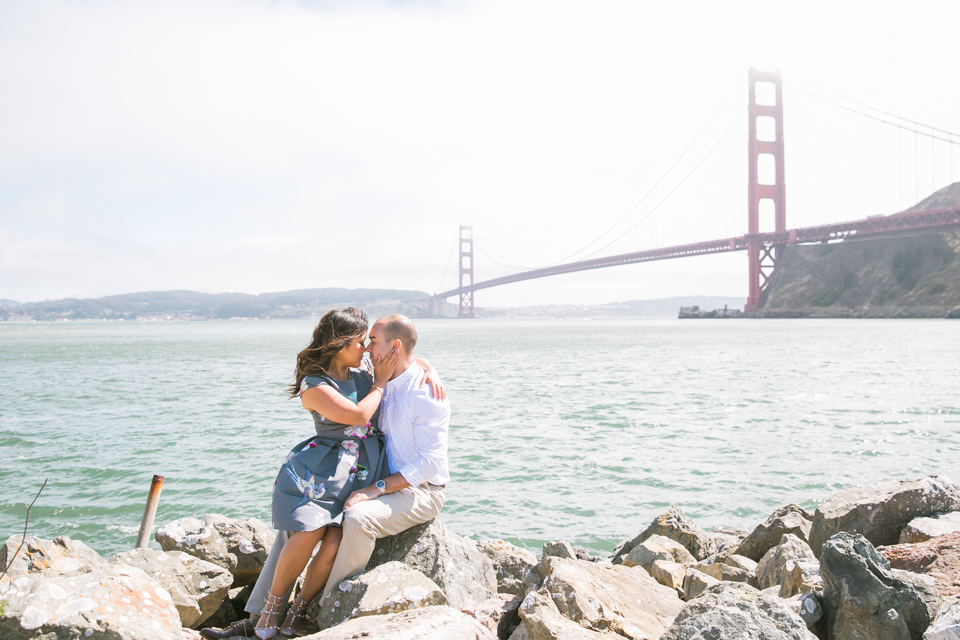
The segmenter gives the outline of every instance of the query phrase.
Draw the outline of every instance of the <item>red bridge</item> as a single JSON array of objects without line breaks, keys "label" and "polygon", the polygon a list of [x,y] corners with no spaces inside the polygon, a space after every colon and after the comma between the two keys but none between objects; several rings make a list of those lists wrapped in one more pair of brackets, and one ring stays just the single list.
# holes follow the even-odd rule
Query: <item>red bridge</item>
[{"label": "red bridge", "polygon": [[[474,291],[537,278],[628,264],[737,251],[747,251],[749,268],[748,279],[749,291],[745,312],[757,310],[761,294],[768,284],[784,248],[790,244],[823,243],[857,237],[927,229],[960,227],[960,207],[924,210],[912,210],[888,216],[873,216],[862,220],[787,230],[785,208],[782,80],[779,72],[767,73],[751,69],[749,73],[748,202],[748,233],[742,236],[620,254],[539,268],[478,282],[474,281],[473,231],[471,226],[460,226],[459,269],[459,286],[416,302],[425,304],[427,312],[432,315],[439,310],[442,315],[442,301],[453,296],[459,296],[459,317],[474,317]],[[775,167],[775,181],[771,184],[761,184],[758,179],[758,162],[762,156],[769,156]],[[775,103],[767,105],[758,104],[756,90],[758,82],[771,83],[775,88]],[[758,118],[772,119],[775,132],[774,140],[760,140],[757,134]],[[761,205],[775,216],[775,230],[769,233],[760,233]],[[960,142],[948,140],[952,145]]]}]

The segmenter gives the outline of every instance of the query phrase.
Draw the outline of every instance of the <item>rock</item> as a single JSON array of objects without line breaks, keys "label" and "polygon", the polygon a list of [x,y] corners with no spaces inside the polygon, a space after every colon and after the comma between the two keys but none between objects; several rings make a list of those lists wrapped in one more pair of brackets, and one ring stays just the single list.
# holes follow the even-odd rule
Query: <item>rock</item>
[{"label": "rock", "polygon": [[951,599],[944,603],[939,612],[934,622],[923,635],[923,640],[960,640],[960,599]]},{"label": "rock", "polygon": [[805,593],[815,593],[822,596],[823,584],[820,574],[820,567],[818,562],[808,562],[788,560],[785,565],[784,575],[778,597],[786,598]]},{"label": "rock", "polygon": [[52,573],[30,573],[0,585],[0,598],[4,599],[0,618],[0,638],[7,640],[44,640],[89,638],[121,640],[180,640],[182,629],[178,613],[167,591],[143,571],[120,563],[105,563],[90,571],[60,575]]},{"label": "rock", "polygon": [[755,574],[758,564],[758,563],[746,557],[736,554],[732,554],[723,559],[723,563],[749,572]]},{"label": "rock", "polygon": [[815,628],[823,617],[823,610],[820,597],[810,591],[806,593],[799,593],[782,600],[784,604],[790,608],[795,613],[804,621],[808,629],[815,632]]},{"label": "rock", "polygon": [[706,532],[714,542],[719,563],[728,555],[735,552],[738,546],[747,535],[747,532],[739,529],[719,529]]},{"label": "rock", "polygon": [[648,570],[655,560],[665,560],[686,565],[694,563],[695,559],[683,545],[673,540],[660,535],[654,534],[634,547],[620,562],[625,566],[640,566]]},{"label": "rock", "polygon": [[816,640],[802,619],[776,597],[770,597],[743,583],[721,582],[710,587],[683,609],[660,640]]},{"label": "rock", "polygon": [[634,639],[658,638],[669,625],[682,607],[675,591],[658,583],[642,569],[625,567],[621,565],[602,565],[585,561],[546,557],[541,560],[540,573],[545,576],[541,592],[549,594],[560,613],[582,627],[599,632],[611,632]]},{"label": "rock", "polygon": [[891,568],[891,572],[894,577],[910,585],[916,590],[927,609],[929,620],[934,620],[940,608],[942,600],[937,593],[935,582],[931,577],[906,571]]},{"label": "rock", "polygon": [[922,543],[894,545],[876,549],[884,555],[892,568],[930,576],[934,579],[939,596],[944,597],[960,596],[960,532],[931,539]]},{"label": "rock", "polygon": [[810,532],[814,515],[795,504],[788,504],[777,509],[769,516],[765,522],[757,526],[740,544],[736,552],[737,554],[759,562],[769,549],[778,545],[783,535],[789,533],[806,542],[809,541]]},{"label": "rock", "polygon": [[690,601],[696,598],[700,595],[708,588],[714,585],[719,584],[720,580],[694,569],[688,568],[683,583],[683,597],[685,601]]},{"label": "rock", "polygon": [[701,562],[689,566],[688,569],[695,569],[718,580],[723,581],[745,582],[755,587],[757,587],[755,573],[723,563],[714,563],[708,564]]},{"label": "rock", "polygon": [[655,560],[647,571],[650,575],[659,583],[675,590],[680,597],[684,596],[683,584],[687,569],[685,565],[678,563],[665,560]]},{"label": "rock", "polygon": [[656,534],[675,540],[684,546],[696,560],[701,560],[716,552],[715,544],[712,538],[681,511],[677,505],[671,505],[667,511],[655,518],[648,527],[632,537],[622,542],[614,551],[612,555],[613,564],[620,564],[623,558],[639,544],[651,536]]},{"label": "rock", "polygon": [[229,626],[233,622],[250,616],[244,609],[249,596],[252,591],[253,585],[248,585],[243,587],[229,589],[225,598],[218,609],[205,620],[201,627],[210,627],[221,628]]},{"label": "rock", "polygon": [[831,640],[858,640],[862,638],[876,638],[880,640],[918,640],[931,621],[930,614],[922,596],[913,585],[893,575],[886,560],[863,535],[841,532],[826,542],[822,549],[820,569],[824,584],[823,602],[827,617],[827,628]]},{"label": "rock", "polygon": [[480,604],[460,609],[462,612],[474,618],[484,627],[489,630],[494,638],[508,638],[510,634],[520,623],[518,609],[524,597],[510,594],[499,594],[493,598]]},{"label": "rock", "polygon": [[759,588],[764,589],[783,584],[787,562],[817,562],[808,544],[792,534],[784,534],[778,546],[769,549],[758,564],[756,572]]},{"label": "rock", "polygon": [[49,575],[53,573],[65,575],[77,572],[88,572],[103,565],[106,561],[94,550],[82,542],[73,540],[65,535],[51,541],[27,535],[26,541],[14,557],[23,538],[20,534],[9,537],[0,549],[0,571],[7,566],[7,576],[13,577],[42,572]]},{"label": "rock", "polygon": [[497,593],[497,580],[492,561],[478,550],[476,543],[449,532],[439,520],[432,520],[396,535],[377,540],[374,552],[366,567],[367,571],[391,561],[399,561],[421,572],[438,585],[445,595],[450,606],[458,608],[490,599]]},{"label": "rock", "polygon": [[187,628],[183,628],[181,633],[180,640],[204,640],[204,637],[196,630]]},{"label": "rock", "polygon": [[838,532],[862,534],[873,546],[897,544],[902,529],[914,518],[932,516],[937,513],[960,510],[960,489],[944,475],[934,475],[912,481],[890,480],[844,490],[835,494],[822,503],[815,512],[809,540],[811,548],[818,557],[824,542]]},{"label": "rock", "polygon": [[922,542],[943,535],[960,532],[960,511],[955,511],[937,516],[916,518],[908,523],[901,532],[898,541],[901,544]]},{"label": "rock", "polygon": [[322,606],[319,597],[308,605],[307,615],[317,623],[320,629],[326,629],[352,618],[374,615],[380,615],[413,609],[447,604],[447,598],[436,584],[420,572],[400,562],[392,561],[376,567],[351,580],[345,580],[335,587]]},{"label": "rock", "polygon": [[255,583],[275,539],[274,533],[260,520],[250,518],[234,520],[218,514],[209,514],[201,520],[187,517],[167,524],[156,531],[155,538],[165,552],[177,551],[184,552],[227,569],[234,577],[234,588]]},{"label": "rock", "polygon": [[529,590],[538,588],[539,578],[536,573],[536,569],[538,562],[536,556],[528,551],[503,540],[482,540],[477,543],[478,549],[492,560],[496,572],[497,580],[497,592],[502,593],[520,595],[525,595]]},{"label": "rock", "polygon": [[548,542],[544,543],[542,551],[542,556],[551,556],[572,559],[577,559],[577,555],[572,545],[569,542],[561,541],[559,542]]},{"label": "rock", "polygon": [[167,553],[145,548],[118,554],[110,559],[110,563],[120,563],[141,569],[159,583],[170,594],[179,614],[182,627],[197,628],[216,612],[225,600],[233,579],[229,571],[222,567],[182,552]]},{"label": "rock", "polygon": [[561,615],[552,597],[544,588],[526,595],[521,604],[518,612],[521,619],[521,624],[508,640],[612,640],[621,636],[598,632],[585,628]]},{"label": "rock", "polygon": [[423,608],[383,615],[360,617],[312,635],[304,636],[305,640],[493,640],[486,629],[480,626],[475,619],[448,606],[431,606]]}]

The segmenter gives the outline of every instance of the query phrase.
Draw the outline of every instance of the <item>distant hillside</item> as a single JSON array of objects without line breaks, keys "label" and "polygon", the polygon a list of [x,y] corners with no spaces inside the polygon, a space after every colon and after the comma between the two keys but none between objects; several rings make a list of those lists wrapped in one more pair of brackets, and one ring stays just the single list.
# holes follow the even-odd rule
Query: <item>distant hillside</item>
[{"label": "distant hillside", "polygon": [[427,297],[425,292],[407,290],[326,288],[322,289],[308,289],[256,295],[237,293],[208,294],[189,291],[172,291],[133,293],[93,299],[68,299],[20,304],[12,301],[0,302],[0,318],[10,315],[31,315],[38,319],[115,319],[158,318],[193,319],[247,317],[271,318],[316,316],[330,308],[351,305],[359,306],[371,312],[385,309],[390,312],[408,309],[398,301]]},{"label": "distant hillside", "polygon": [[[960,306],[960,230],[938,233],[932,232],[848,240],[841,243],[786,247],[768,286],[760,299],[761,314],[886,317],[942,317],[950,310]],[[938,191],[909,211],[948,207],[960,204],[960,182]]]}]

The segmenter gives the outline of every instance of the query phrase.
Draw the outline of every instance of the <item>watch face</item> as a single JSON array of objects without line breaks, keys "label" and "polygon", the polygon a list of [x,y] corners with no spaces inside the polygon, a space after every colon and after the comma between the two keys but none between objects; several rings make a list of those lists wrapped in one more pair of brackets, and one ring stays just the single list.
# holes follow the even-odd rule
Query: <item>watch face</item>
[{"label": "watch face", "polygon": [[385,481],[381,480],[380,480],[375,483],[375,487],[382,491],[385,491],[386,485],[385,486]]}]

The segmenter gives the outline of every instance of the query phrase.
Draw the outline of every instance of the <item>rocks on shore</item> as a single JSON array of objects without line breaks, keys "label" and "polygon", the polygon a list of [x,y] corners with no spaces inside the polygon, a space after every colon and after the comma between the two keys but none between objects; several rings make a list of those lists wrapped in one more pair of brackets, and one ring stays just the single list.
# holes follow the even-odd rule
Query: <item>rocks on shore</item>
[{"label": "rocks on shore", "polygon": [[660,535],[678,542],[685,547],[696,560],[701,560],[716,553],[716,545],[713,539],[691,519],[685,515],[677,505],[671,505],[666,512],[656,517],[644,530],[622,542],[614,551],[612,555],[612,562],[619,565],[625,556],[639,544],[643,542],[653,535]]},{"label": "rocks on shore", "polygon": [[533,553],[502,540],[492,539],[478,541],[477,548],[492,561],[496,572],[497,580],[497,592],[502,593],[524,596],[531,588],[536,588],[539,578],[536,573],[538,559]]},{"label": "rocks on shore", "polygon": [[887,560],[892,568],[927,575],[934,579],[940,597],[960,597],[960,533],[953,533],[914,544],[901,544],[877,548]]},{"label": "rocks on shore", "polygon": [[788,533],[783,535],[778,545],[768,550],[758,564],[756,571],[759,589],[764,589],[783,584],[786,575],[788,562],[796,563],[809,562],[817,562],[811,549],[807,543],[792,534]]},{"label": "rocks on shore", "polygon": [[916,518],[908,523],[901,532],[898,542],[902,544],[909,544],[921,542],[943,535],[960,532],[960,510],[948,513],[927,517]]},{"label": "rocks on shore", "polygon": [[476,619],[453,608],[445,606],[432,606],[413,610],[383,615],[362,617],[349,620],[342,624],[308,636],[304,636],[304,640],[360,640],[494,640],[486,629],[479,624]]},{"label": "rocks on shore", "polygon": [[92,571],[106,562],[98,553],[84,543],[65,536],[58,537],[51,541],[29,536],[25,540],[19,535],[13,535],[8,538],[0,549],[0,570],[6,568],[7,575],[13,577],[39,572],[62,574],[69,574],[82,571]]},{"label": "rocks on shore", "polygon": [[736,553],[752,560],[759,562],[769,549],[780,544],[781,539],[784,534],[791,534],[803,541],[808,542],[814,515],[795,504],[789,504],[775,510],[764,523],[759,525],[739,544]]}]

